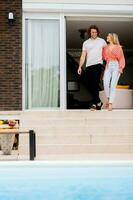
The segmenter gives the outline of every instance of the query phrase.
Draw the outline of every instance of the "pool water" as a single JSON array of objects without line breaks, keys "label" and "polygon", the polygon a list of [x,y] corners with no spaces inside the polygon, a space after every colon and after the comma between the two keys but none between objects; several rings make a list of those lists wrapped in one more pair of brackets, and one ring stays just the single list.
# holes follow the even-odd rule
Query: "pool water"
[{"label": "pool water", "polygon": [[58,165],[58,166],[51,165],[47,166],[43,165],[20,165],[19,166],[13,165],[0,165],[0,200],[133,200],[133,166],[85,166],[62,166]]}]

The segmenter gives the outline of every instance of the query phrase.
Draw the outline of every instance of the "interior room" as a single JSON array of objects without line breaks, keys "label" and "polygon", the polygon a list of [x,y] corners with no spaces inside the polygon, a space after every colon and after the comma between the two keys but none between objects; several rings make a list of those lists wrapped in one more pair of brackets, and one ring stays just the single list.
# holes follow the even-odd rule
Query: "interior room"
[{"label": "interior room", "polygon": [[[84,72],[82,76],[77,76],[77,70],[83,42],[88,38],[86,30],[90,25],[94,24],[98,26],[100,30],[100,36],[106,40],[107,34],[113,32],[118,34],[120,42],[123,48],[126,61],[126,66],[124,72],[121,76],[117,87],[116,102],[114,107],[118,109],[133,109],[133,90],[132,92],[133,86],[133,38],[132,34],[133,22],[133,18],[117,17],[83,17],[67,17],[66,28],[66,35],[67,57],[67,109],[88,109],[90,105],[89,104],[91,97],[86,88],[84,81]],[[100,89],[100,96],[102,101],[104,101],[104,96],[102,79],[99,87]],[[85,65],[84,68],[85,70]]]}]

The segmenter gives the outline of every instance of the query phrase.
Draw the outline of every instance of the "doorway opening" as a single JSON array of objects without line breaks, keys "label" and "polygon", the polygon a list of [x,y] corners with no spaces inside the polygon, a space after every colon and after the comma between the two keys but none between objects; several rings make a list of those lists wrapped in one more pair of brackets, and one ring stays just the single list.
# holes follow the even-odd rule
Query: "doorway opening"
[{"label": "doorway opening", "polygon": [[[132,34],[131,30],[133,26],[133,18],[128,18],[122,17],[124,18],[112,17],[66,17],[66,35],[67,65],[67,104],[67,109],[89,109],[90,105],[91,96],[88,92],[85,85],[84,78],[84,74],[79,77],[77,73],[77,70],[82,49],[82,45],[84,41],[88,39],[87,35],[86,30],[90,25],[94,24],[98,26],[101,32],[99,36],[106,40],[107,34],[113,32],[118,34],[121,44],[123,48],[126,61],[126,66],[124,72],[121,76],[118,83],[119,87],[117,96],[116,104],[114,108],[123,109],[133,109],[133,43]],[[103,98],[103,85],[101,80],[100,86],[99,84],[101,98]]]}]

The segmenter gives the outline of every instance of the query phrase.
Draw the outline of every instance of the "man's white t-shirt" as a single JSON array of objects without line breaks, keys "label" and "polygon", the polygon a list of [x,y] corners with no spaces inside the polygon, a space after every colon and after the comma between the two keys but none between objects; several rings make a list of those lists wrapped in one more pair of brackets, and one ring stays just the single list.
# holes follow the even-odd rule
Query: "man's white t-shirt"
[{"label": "man's white t-shirt", "polygon": [[103,46],[104,47],[107,45],[104,39],[98,37],[95,39],[90,38],[83,43],[82,51],[86,51],[87,52],[86,67],[93,65],[99,64],[103,64],[102,55]]}]

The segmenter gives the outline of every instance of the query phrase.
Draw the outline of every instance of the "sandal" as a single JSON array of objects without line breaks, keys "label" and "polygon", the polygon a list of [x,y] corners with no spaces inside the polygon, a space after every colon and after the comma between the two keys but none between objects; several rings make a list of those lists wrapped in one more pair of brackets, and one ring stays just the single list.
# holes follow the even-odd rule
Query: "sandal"
[{"label": "sandal", "polygon": [[106,103],[105,106],[106,109],[108,109],[109,105],[109,103]]},{"label": "sandal", "polygon": [[108,111],[112,111],[112,103],[109,103],[108,107]]},{"label": "sandal", "polygon": [[108,109],[109,105],[109,99],[108,97],[105,105],[105,108]]}]

